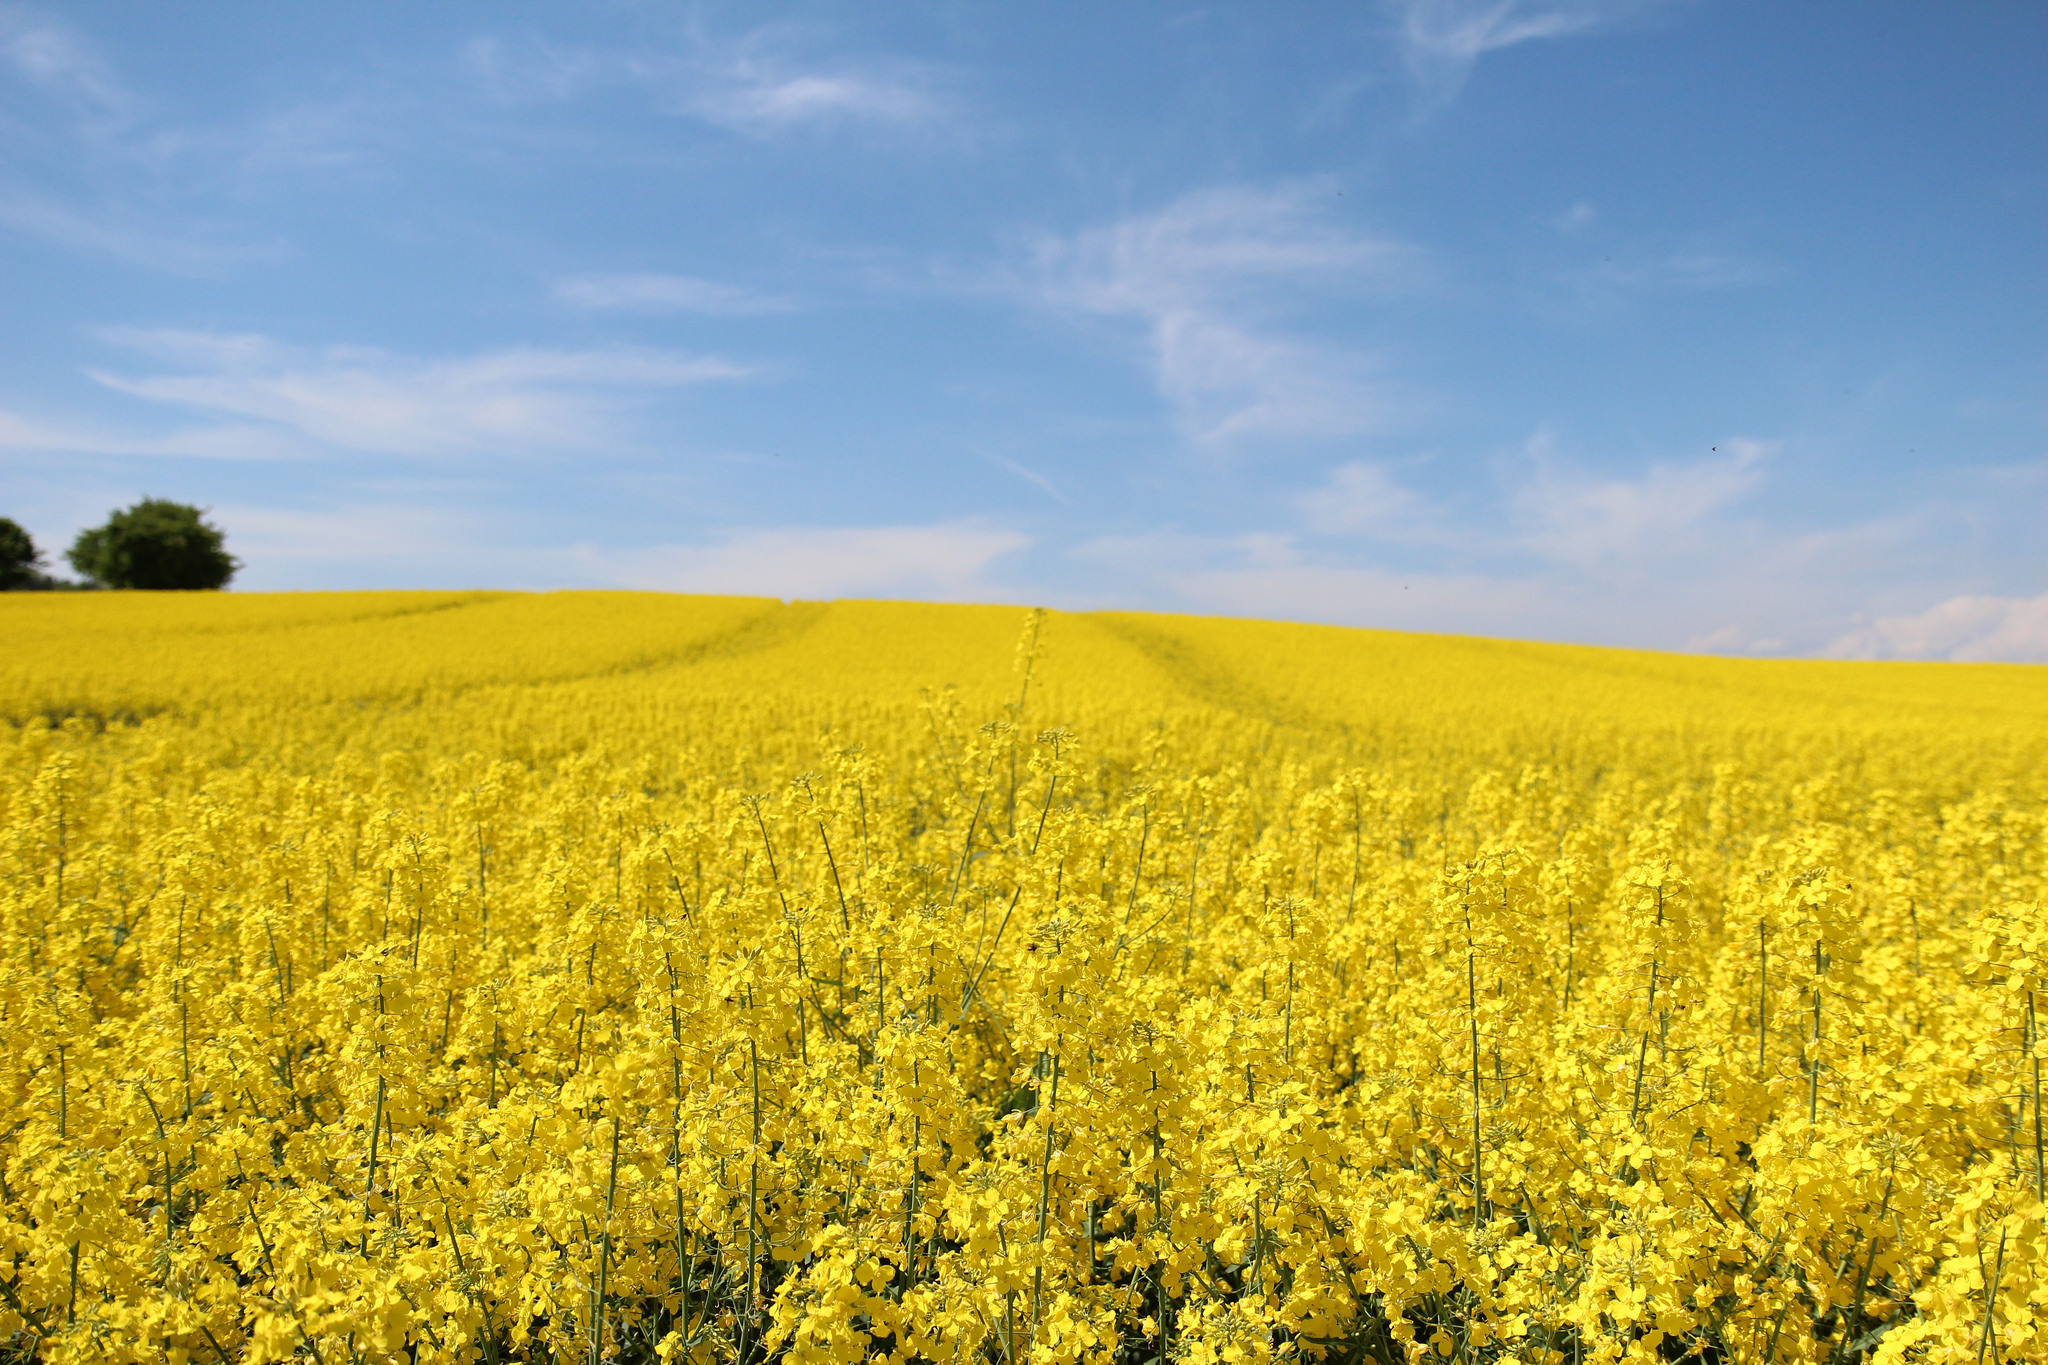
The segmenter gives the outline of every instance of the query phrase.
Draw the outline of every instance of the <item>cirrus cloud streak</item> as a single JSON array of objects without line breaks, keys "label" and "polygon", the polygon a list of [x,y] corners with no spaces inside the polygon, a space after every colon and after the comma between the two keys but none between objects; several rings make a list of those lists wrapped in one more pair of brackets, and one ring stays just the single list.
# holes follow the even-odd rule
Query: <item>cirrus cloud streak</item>
[{"label": "cirrus cloud streak", "polygon": [[366,347],[297,348],[263,336],[162,329],[110,328],[102,338],[169,368],[155,373],[89,372],[101,385],[132,397],[225,418],[268,423],[334,448],[404,456],[441,456],[523,450],[557,450],[624,438],[621,417],[629,405],[663,391],[754,376],[756,369],[718,357],[639,348],[588,350],[512,348],[450,359],[427,359]]}]

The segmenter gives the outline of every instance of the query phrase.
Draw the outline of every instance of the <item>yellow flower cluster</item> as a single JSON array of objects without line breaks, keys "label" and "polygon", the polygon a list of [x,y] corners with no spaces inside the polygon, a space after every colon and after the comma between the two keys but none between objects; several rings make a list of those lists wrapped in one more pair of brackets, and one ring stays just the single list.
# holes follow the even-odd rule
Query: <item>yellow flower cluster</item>
[{"label": "yellow flower cluster", "polygon": [[582,595],[105,596],[0,598],[0,1312],[0,1358],[57,1362],[937,1361],[1246,1364],[1291,1360],[1880,1362],[2048,1359],[2039,1015],[2048,1009],[2048,677],[2042,669],[1737,662],[1274,625],[981,608]]}]

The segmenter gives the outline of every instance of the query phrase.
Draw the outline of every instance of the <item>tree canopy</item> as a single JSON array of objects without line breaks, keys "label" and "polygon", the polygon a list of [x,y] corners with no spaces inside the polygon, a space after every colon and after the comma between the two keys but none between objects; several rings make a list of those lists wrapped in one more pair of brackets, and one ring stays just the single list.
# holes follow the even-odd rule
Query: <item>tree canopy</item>
[{"label": "tree canopy", "polygon": [[66,556],[74,569],[90,581],[106,588],[156,590],[217,590],[228,584],[241,563],[226,551],[224,532],[206,521],[200,508],[161,499],[148,498],[112,514],[106,524],[81,532]]},{"label": "tree canopy", "polygon": [[48,577],[42,572],[44,562],[41,552],[27,530],[11,519],[0,517],[0,592],[48,587]]}]

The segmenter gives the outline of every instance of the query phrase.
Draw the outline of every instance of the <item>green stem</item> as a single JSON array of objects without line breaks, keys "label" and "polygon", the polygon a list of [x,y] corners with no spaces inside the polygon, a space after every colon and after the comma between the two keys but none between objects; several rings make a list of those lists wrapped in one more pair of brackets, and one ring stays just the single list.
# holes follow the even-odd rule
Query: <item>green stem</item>
[{"label": "green stem", "polygon": [[366,1258],[369,1254],[369,1229],[371,1214],[370,1202],[374,1187],[385,1100],[385,1079],[380,1075],[378,1080],[369,1152],[366,1186],[362,1199],[365,1226],[362,1238],[362,1253]]},{"label": "green stem", "polygon": [[1033,1309],[1032,1323],[1034,1346],[1042,1310],[1043,1272],[1043,1247],[1048,1227],[1050,1184],[1050,1161],[1053,1153],[1055,1132],[1053,1114],[1056,1107],[1060,1069],[1060,1055],[1055,1051],[1052,1061],[1049,1098],[1046,1107],[1047,1116],[1037,1225],[1037,1263],[1034,1268]]}]

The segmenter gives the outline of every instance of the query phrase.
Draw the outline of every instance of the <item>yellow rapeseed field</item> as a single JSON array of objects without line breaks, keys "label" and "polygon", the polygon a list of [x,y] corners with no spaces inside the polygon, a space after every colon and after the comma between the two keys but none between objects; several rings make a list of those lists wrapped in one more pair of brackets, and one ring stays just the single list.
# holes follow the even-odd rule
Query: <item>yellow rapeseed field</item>
[{"label": "yellow rapeseed field", "polygon": [[0,1358],[54,1362],[1024,1361],[2048,1361],[2039,1013],[2047,1011],[2048,669],[2013,667],[1744,662],[1254,623],[897,604],[471,593],[258,596],[50,594],[0,596]]}]

